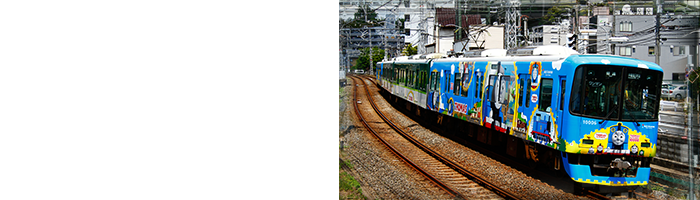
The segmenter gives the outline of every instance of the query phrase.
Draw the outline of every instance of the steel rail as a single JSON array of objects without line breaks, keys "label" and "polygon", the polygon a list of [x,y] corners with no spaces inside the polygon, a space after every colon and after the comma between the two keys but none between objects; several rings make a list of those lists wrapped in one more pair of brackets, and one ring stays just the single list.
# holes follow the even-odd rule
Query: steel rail
[{"label": "steel rail", "polygon": [[[355,112],[358,117],[365,127],[377,138],[396,155],[402,159],[406,163],[434,183],[439,187],[447,192],[453,196],[463,199],[467,199],[466,198],[454,190],[449,187],[444,183],[440,181],[435,177],[430,174],[426,171],[421,168],[405,156],[403,155],[396,149],[386,141],[382,138],[379,135],[375,130],[371,128],[362,115],[357,104],[357,85],[360,82],[354,82],[357,78],[353,76],[350,76],[356,86],[354,87],[353,102],[355,108]],[[364,82],[361,83],[364,84]]]},{"label": "steel rail", "polygon": [[[506,199],[524,199],[519,196],[514,194],[509,191],[491,183],[477,174],[471,172],[463,167],[459,164],[443,156],[415,139],[409,135],[404,131],[396,125],[381,112],[374,102],[373,98],[369,94],[370,103],[374,109],[385,122],[391,126],[394,130],[400,134],[406,139],[433,157],[439,160],[454,170],[467,177],[483,187],[488,189],[502,197]],[[368,87],[365,83],[365,89],[367,93],[369,93]]]},{"label": "steel rail", "polygon": [[[427,147],[418,141],[414,139],[388,120],[386,120],[384,115],[376,108],[375,109],[386,122],[393,128],[403,136],[410,141],[420,148],[430,152],[429,154],[434,155],[435,158],[444,162],[455,170],[471,178],[480,185],[490,189],[494,192],[505,198],[510,199],[524,199],[526,198],[517,196],[494,185],[475,174],[472,173],[465,169],[460,165],[444,157],[438,153]],[[603,195],[587,189],[581,188],[582,192],[582,195],[593,199],[610,199]],[[375,108],[376,106],[374,103],[370,95],[370,102]],[[376,86],[376,81],[372,79],[370,81],[374,82]],[[365,85],[365,89],[368,90],[367,85]]]}]

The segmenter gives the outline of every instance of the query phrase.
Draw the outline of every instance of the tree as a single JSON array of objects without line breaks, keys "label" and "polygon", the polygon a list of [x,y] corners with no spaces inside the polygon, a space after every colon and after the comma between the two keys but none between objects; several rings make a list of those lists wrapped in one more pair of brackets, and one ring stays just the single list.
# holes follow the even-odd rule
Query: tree
[{"label": "tree", "polygon": [[406,45],[402,51],[402,55],[407,56],[416,55],[417,53],[417,47],[415,47],[412,45]]},{"label": "tree", "polygon": [[354,19],[357,21],[377,22],[377,14],[374,10],[370,8],[369,4],[364,4],[364,5],[359,6],[357,11],[354,15]]},{"label": "tree", "polygon": [[547,10],[547,14],[543,17],[542,16],[543,21],[541,21],[541,25],[548,24],[556,24],[557,20],[562,18],[563,14],[567,14],[572,9],[568,6],[555,6]]},{"label": "tree", "polygon": [[[355,66],[353,66],[353,69],[362,69],[366,71],[370,70],[369,57],[370,52],[369,48],[363,48],[357,60],[356,61]],[[384,58],[384,50],[377,47],[373,47],[372,50],[372,58],[373,64],[372,62],[371,66],[376,66],[376,63],[380,61]]]},{"label": "tree", "polygon": [[372,9],[369,4],[365,4],[358,7],[358,9],[354,15],[353,19],[344,20],[340,20],[340,28],[346,27],[353,28],[361,28],[365,26],[371,27],[378,26],[382,25],[383,20],[377,19],[377,15],[376,10]]}]

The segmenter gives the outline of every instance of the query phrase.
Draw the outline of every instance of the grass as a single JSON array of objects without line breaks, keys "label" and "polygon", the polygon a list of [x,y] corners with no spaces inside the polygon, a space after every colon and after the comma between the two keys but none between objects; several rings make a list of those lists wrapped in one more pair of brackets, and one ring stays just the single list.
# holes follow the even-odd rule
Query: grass
[{"label": "grass", "polygon": [[339,199],[366,199],[366,197],[362,194],[362,190],[358,181],[354,179],[355,178],[344,171],[343,166],[345,166],[349,169],[352,169],[352,165],[348,162],[344,161],[340,161],[339,185]]}]

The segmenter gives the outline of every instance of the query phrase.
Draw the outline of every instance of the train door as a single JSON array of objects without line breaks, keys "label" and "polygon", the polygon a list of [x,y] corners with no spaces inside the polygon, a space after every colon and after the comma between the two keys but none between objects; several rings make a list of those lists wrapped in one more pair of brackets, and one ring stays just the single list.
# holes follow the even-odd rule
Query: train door
[{"label": "train door", "polygon": [[488,71],[488,75],[484,78],[487,78],[487,85],[485,91],[484,103],[483,108],[484,112],[484,125],[488,128],[494,128],[493,126],[494,124],[499,125],[501,120],[500,113],[500,104],[498,103],[499,91],[500,76],[498,74],[500,66],[500,62],[496,62],[491,64],[490,68]]},{"label": "train door", "polygon": [[518,84],[519,86],[518,91],[519,97],[517,101],[518,106],[514,117],[516,122],[514,124],[514,135],[517,137],[526,138],[525,135],[527,135],[528,121],[527,108],[529,107],[530,97],[530,83],[529,74],[518,74]]},{"label": "train door", "polygon": [[430,72],[429,81],[429,85],[427,91],[427,101],[426,106],[427,104],[428,109],[435,111],[437,110],[437,106],[439,105],[438,98],[439,100],[440,80],[440,75],[437,70],[434,70]]},{"label": "train door", "polygon": [[441,97],[440,102],[440,112],[446,112],[451,113],[451,108],[449,100],[450,99],[450,95],[452,88],[453,83],[451,80],[452,75],[451,70],[447,69],[441,71],[443,87],[442,86],[440,97]]},{"label": "train door", "polygon": [[469,78],[471,78],[468,90],[472,91],[474,92],[467,92],[470,96],[469,100],[470,108],[467,112],[468,116],[468,121],[482,126],[482,99],[481,99],[483,91],[483,86],[482,88],[483,80],[483,73],[481,69],[476,68],[476,63],[471,63],[471,70],[475,70],[473,72],[474,75]]},{"label": "train door", "polygon": [[[557,135],[556,139],[561,138],[562,134],[562,126],[564,123],[564,119],[563,115],[565,106],[566,89],[566,85],[567,81],[565,76],[560,76],[558,81],[560,86],[559,90],[558,97],[556,97],[558,100],[557,107],[558,107],[555,112],[555,120]],[[552,141],[557,144],[560,142],[556,141]]]},{"label": "train door", "polygon": [[539,92],[537,109],[535,112],[533,130],[533,138],[535,142],[545,145],[550,145],[553,141],[555,132],[553,128],[554,124],[552,120],[552,113],[556,112],[557,108],[554,97],[553,92],[553,82],[554,82],[552,78],[540,78],[541,81],[538,86],[539,88]]}]

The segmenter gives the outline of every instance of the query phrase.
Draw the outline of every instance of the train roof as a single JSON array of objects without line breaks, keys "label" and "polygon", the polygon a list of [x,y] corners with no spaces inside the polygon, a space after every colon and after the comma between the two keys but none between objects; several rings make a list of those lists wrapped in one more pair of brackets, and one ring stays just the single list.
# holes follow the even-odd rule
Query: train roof
[{"label": "train roof", "polygon": [[654,70],[663,71],[660,66],[655,63],[622,56],[599,54],[588,54],[582,55],[571,49],[563,46],[531,46],[529,47],[523,47],[509,50],[497,49],[482,50],[472,51],[465,53],[465,57],[453,58],[446,58],[440,54],[415,55],[410,57],[404,56],[385,62],[394,63],[419,63],[440,62],[459,62],[482,61],[554,61],[566,60],[577,65],[590,64],[607,65],[613,63],[618,66],[625,66],[642,68]]},{"label": "train roof", "polygon": [[655,63],[638,59],[621,56],[600,54],[589,54],[585,55],[577,55],[571,56],[567,59],[568,61],[578,65],[588,64],[599,65],[608,65],[612,63],[618,66],[624,66],[641,68],[660,71],[664,72],[661,67]]}]

